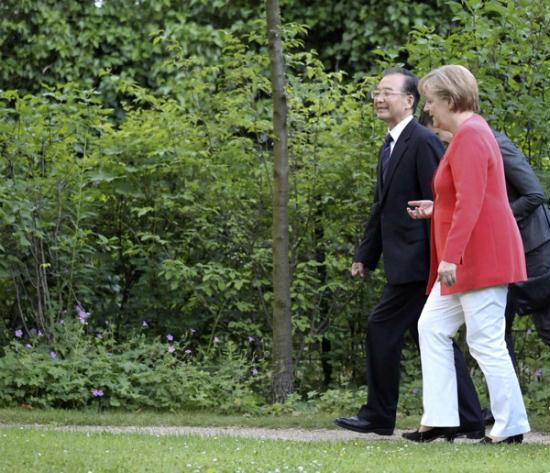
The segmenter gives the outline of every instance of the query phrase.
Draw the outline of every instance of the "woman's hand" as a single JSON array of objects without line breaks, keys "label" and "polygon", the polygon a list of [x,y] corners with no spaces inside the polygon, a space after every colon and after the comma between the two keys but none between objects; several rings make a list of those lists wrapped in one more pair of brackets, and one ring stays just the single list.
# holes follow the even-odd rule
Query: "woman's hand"
[{"label": "woman's hand", "polygon": [[410,217],[414,219],[428,219],[432,217],[433,209],[433,201],[429,200],[419,200],[415,201],[409,201],[407,211]]},{"label": "woman's hand", "polygon": [[441,261],[438,268],[438,276],[437,280],[440,281],[448,287],[451,287],[456,281],[456,270],[457,266],[456,264],[444,261]]}]

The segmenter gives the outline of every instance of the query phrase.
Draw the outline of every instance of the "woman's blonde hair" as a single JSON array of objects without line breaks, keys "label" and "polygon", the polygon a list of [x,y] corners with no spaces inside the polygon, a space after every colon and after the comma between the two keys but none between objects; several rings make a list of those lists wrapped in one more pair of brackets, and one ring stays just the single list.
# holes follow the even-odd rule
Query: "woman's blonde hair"
[{"label": "woman's blonde hair", "polygon": [[440,98],[446,100],[450,103],[450,110],[457,112],[470,111],[479,112],[480,106],[477,81],[471,72],[463,66],[459,65],[445,65],[430,72],[419,81],[419,89],[422,95],[426,95],[426,91],[430,91]]}]

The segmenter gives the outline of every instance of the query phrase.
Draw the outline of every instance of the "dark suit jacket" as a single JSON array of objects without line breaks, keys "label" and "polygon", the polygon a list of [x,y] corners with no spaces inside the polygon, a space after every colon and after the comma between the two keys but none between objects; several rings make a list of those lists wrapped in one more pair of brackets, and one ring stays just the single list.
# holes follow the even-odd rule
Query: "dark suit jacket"
[{"label": "dark suit jacket", "polygon": [[550,273],[547,269],[549,265],[548,257],[550,240],[550,212],[546,207],[543,189],[530,166],[526,157],[515,146],[506,135],[499,132],[493,131],[499,145],[503,158],[508,198],[518,225],[526,254],[526,263],[529,279],[524,282],[509,285],[508,302],[514,304],[514,310],[520,314],[528,314],[543,310],[547,310],[550,305]]},{"label": "dark suit jacket", "polygon": [[383,187],[381,180],[380,152],[378,167],[378,177],[374,200],[364,236],[357,249],[354,261],[363,263],[370,270],[374,270],[383,252],[384,266],[388,284],[400,284],[427,281],[429,268],[429,256],[430,250],[429,241],[430,233],[428,220],[412,220],[406,210],[408,200],[432,199],[431,183],[434,172],[445,149],[434,133],[413,120],[405,127],[394,147]]},{"label": "dark suit jacket", "polygon": [[525,253],[528,253],[546,242],[550,240],[550,224],[547,218],[544,202],[545,198],[543,189],[529,164],[527,159],[510,140],[507,136],[497,131],[493,131],[503,158],[508,198],[522,237]]}]

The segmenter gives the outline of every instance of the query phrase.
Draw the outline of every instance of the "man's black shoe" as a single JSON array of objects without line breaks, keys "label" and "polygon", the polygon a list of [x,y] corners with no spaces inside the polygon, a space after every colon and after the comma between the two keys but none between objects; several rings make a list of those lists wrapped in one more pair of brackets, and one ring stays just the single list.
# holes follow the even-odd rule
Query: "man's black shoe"
[{"label": "man's black shoe", "polygon": [[356,416],[351,417],[340,417],[335,420],[336,425],[345,429],[357,432],[364,433],[374,433],[380,435],[386,435],[388,436],[393,434],[393,427],[386,427],[374,424],[368,420],[362,419]]},{"label": "man's black shoe", "polygon": [[460,426],[456,432],[454,437],[465,437],[469,439],[483,439],[485,436],[485,431],[484,427],[467,427],[469,426],[464,427]]},{"label": "man's black shoe", "polygon": [[492,413],[490,408],[484,408],[483,410],[482,408],[482,413],[484,424],[485,426],[489,425],[494,424],[495,420]]}]

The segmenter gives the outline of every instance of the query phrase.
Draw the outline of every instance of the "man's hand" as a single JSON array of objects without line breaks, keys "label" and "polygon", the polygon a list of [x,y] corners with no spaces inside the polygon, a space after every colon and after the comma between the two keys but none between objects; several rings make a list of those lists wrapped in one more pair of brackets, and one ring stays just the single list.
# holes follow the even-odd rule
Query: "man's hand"
[{"label": "man's hand", "polygon": [[365,274],[365,268],[363,263],[357,262],[353,262],[352,265],[351,269],[351,273],[352,277],[356,277],[358,276],[363,277]]},{"label": "man's hand", "polygon": [[409,201],[407,211],[410,217],[414,219],[428,219],[432,217],[433,211],[433,201],[429,200],[419,200],[415,201]]},{"label": "man's hand", "polygon": [[456,264],[444,261],[441,261],[438,267],[438,276],[437,280],[440,281],[448,287],[451,287],[456,281],[456,268],[457,268]]}]

